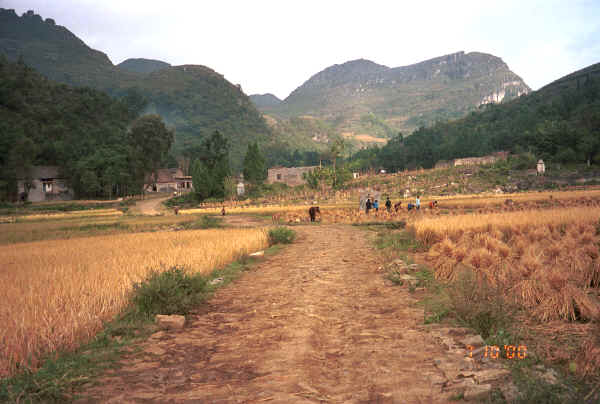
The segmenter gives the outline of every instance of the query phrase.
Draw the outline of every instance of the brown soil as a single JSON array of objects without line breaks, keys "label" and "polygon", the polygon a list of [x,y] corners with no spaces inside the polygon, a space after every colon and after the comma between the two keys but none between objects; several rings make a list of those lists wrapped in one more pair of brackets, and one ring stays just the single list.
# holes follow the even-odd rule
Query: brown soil
[{"label": "brown soil", "polygon": [[95,387],[88,389],[80,402],[116,402],[277,403],[301,402],[368,403],[440,403],[449,401],[448,393],[442,393],[439,381],[443,376],[432,361],[448,353],[423,327],[423,312],[406,289],[390,286],[379,269],[380,257],[370,246],[367,232],[348,226],[297,226],[298,240],[278,254],[267,258],[231,285],[218,291],[202,310],[194,315],[183,330],[158,332],[141,345],[141,352],[127,354],[121,361],[121,367],[106,374]]},{"label": "brown soil", "polygon": [[146,215],[158,215],[167,211],[167,210],[162,203],[171,197],[170,193],[168,196],[162,196],[154,195],[150,196],[143,200],[137,202],[135,206],[132,208],[132,212],[134,213]]}]

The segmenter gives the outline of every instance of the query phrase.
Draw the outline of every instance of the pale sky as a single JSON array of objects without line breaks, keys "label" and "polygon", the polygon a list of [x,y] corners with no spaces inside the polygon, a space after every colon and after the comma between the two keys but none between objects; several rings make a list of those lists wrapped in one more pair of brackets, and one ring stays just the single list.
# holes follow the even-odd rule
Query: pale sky
[{"label": "pale sky", "polygon": [[501,58],[535,90],[569,73],[600,61],[600,1],[511,0],[495,1],[454,1],[304,0],[300,1],[278,0],[169,0],[0,0],[0,8],[14,8],[19,16],[29,9],[66,27],[91,47],[106,53],[115,65],[128,58],[141,57],[162,60],[171,64],[201,64],[216,70],[232,83],[241,85],[246,94],[270,92],[283,99],[311,76],[331,65],[362,58],[391,67],[403,66],[462,50],[490,53]]}]

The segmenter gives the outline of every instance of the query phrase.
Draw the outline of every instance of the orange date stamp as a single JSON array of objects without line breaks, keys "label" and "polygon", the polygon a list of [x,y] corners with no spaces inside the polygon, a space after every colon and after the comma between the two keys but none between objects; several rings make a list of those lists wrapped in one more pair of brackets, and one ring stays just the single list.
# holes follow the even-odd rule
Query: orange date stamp
[{"label": "orange date stamp", "polygon": [[[524,345],[504,345],[502,351],[499,346],[493,345],[492,346],[486,345],[483,350],[478,350],[479,352],[484,358],[499,359],[504,358],[502,359],[524,360],[527,356],[527,347]],[[475,349],[472,345],[466,345],[469,352],[469,357],[473,359],[473,353]]]}]

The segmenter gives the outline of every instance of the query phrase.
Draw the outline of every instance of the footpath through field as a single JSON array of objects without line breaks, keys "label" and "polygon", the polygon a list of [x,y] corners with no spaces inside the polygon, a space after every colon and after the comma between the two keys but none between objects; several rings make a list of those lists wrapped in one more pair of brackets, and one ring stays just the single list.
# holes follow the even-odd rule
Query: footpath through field
[{"label": "footpath through field", "polygon": [[446,355],[444,349],[422,328],[423,310],[414,307],[414,299],[405,289],[386,285],[379,267],[380,259],[367,240],[367,232],[350,226],[322,226],[297,226],[298,240],[279,254],[268,258],[228,287],[219,290],[200,313],[196,313],[184,330],[158,332],[142,345],[142,351],[122,358],[122,367],[105,375],[99,385],[88,390],[82,402],[198,402],[202,403],[313,402],[332,402],[431,403],[448,402],[448,395],[442,395],[440,386],[432,383],[441,376],[432,359]]}]

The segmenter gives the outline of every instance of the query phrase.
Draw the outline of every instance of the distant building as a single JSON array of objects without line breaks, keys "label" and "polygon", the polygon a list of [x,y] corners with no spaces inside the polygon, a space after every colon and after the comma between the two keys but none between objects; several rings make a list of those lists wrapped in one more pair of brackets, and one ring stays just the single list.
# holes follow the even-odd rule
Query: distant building
[{"label": "distant building", "polygon": [[268,175],[267,182],[270,184],[277,183],[277,182],[286,184],[289,186],[295,186],[305,184],[306,180],[303,178],[303,174],[312,171],[319,166],[310,166],[306,167],[293,167],[289,168],[285,167],[276,167],[268,169]]},{"label": "distant building", "polygon": [[537,163],[537,175],[544,175],[545,171],[545,164],[543,160],[541,158]]},{"label": "distant building", "polygon": [[157,170],[146,178],[144,188],[145,192],[178,192],[182,193],[191,192],[193,189],[192,177],[183,175],[183,171],[178,168],[174,168],[170,169],[166,168]]},{"label": "distant building", "polygon": [[477,165],[490,164],[494,163],[499,160],[507,159],[509,153],[505,151],[499,151],[501,152],[496,152],[491,155],[484,156],[480,157],[472,157],[462,158],[450,160],[440,160],[435,164],[435,168],[447,168],[461,166],[472,166]]},{"label": "distant building", "polygon": [[359,172],[353,172],[352,175],[353,175],[353,179],[358,179],[360,176]]},{"label": "distant building", "polygon": [[60,174],[59,166],[33,166],[28,173],[22,172],[18,174],[18,191],[21,198],[31,202],[37,202],[55,200],[72,200],[74,197],[74,193],[68,186],[65,177]]},{"label": "distant building", "polygon": [[245,191],[245,186],[243,181],[241,180],[240,180],[237,185],[237,195],[240,196],[244,195]]}]

